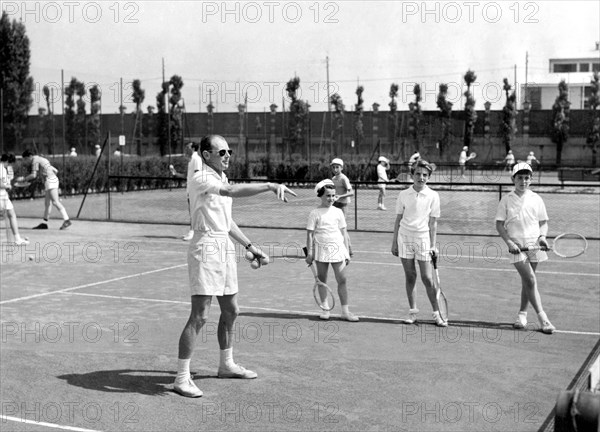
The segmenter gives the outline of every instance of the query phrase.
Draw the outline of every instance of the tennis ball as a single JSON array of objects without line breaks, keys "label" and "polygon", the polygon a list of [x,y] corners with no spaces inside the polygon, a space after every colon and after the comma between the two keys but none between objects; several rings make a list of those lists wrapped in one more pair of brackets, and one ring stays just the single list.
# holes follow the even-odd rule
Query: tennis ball
[{"label": "tennis ball", "polygon": [[251,263],[251,268],[254,269],[258,269],[260,266],[260,264],[258,260],[253,260]]},{"label": "tennis ball", "polygon": [[261,265],[265,265],[269,264],[270,261],[268,257],[264,257],[264,256],[260,258],[260,263]]},{"label": "tennis ball", "polygon": [[251,261],[253,261],[255,258],[254,254],[250,251],[247,251],[245,254],[245,256],[246,260]]}]

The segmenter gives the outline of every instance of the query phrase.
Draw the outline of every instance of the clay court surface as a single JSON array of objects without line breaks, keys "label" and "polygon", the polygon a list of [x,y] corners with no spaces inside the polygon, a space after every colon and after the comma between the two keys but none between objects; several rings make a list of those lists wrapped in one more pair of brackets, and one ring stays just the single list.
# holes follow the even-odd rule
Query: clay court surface
[{"label": "clay court surface", "polygon": [[[189,313],[186,255],[185,225],[135,224],[77,221],[67,231],[58,231],[60,221],[52,218],[49,231],[31,231],[39,219],[21,218],[22,231],[33,243],[20,249],[4,244],[1,250],[1,394],[3,431],[95,430],[128,431],[194,430],[277,431],[285,430],[504,431],[537,431],[553,410],[558,393],[569,386],[595,348],[600,336],[599,243],[591,240],[587,253],[570,261],[553,257],[540,266],[538,278],[545,308],[559,331],[550,336],[540,333],[531,309],[529,329],[517,331],[511,328],[519,303],[520,282],[497,237],[442,235],[440,272],[450,306],[450,326],[444,330],[434,326],[422,284],[417,285],[421,321],[417,326],[402,323],[408,309],[400,261],[390,254],[390,233],[351,232],[355,255],[348,271],[352,310],[362,318],[359,324],[338,320],[339,306],[328,323],[320,320],[312,296],[312,274],[300,260],[279,258],[265,268],[253,271],[243,259],[239,263],[241,313],[236,326],[234,352],[236,361],[260,374],[257,380],[217,379],[218,347],[216,336],[219,303],[213,302],[210,319],[200,335],[192,364],[193,377],[205,395],[199,399],[186,399],[170,391],[176,373],[177,341]],[[304,230],[247,228],[250,239],[263,245],[302,246],[305,240]]]}]

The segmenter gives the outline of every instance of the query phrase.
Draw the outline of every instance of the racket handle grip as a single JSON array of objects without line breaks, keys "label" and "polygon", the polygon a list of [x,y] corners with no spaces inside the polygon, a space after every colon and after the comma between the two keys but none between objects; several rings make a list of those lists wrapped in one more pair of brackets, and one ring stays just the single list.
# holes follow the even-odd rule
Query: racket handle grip
[{"label": "racket handle grip", "polygon": [[550,249],[550,248],[539,246],[532,246],[530,247],[520,247],[520,250],[524,252],[531,251],[549,251]]}]

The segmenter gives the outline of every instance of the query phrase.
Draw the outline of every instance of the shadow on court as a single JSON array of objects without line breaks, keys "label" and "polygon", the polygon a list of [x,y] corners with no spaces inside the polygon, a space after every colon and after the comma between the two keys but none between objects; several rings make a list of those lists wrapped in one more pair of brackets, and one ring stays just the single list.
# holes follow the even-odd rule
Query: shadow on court
[{"label": "shadow on court", "polygon": [[[560,332],[550,336],[540,333],[531,309],[529,328],[515,332],[511,320],[519,303],[519,279],[507,260],[461,259],[442,262],[441,275],[449,303],[451,326],[439,329],[433,323],[422,284],[418,283],[418,301],[422,311],[417,326],[402,323],[407,309],[401,265],[389,252],[389,234],[351,233],[356,256],[348,268],[351,310],[362,318],[360,323],[341,321],[339,305],[329,321],[322,321],[312,296],[312,275],[302,263],[276,262],[260,270],[252,270],[242,258],[239,265],[240,313],[234,332],[234,359],[259,375],[257,380],[216,379],[219,356],[216,332],[220,308],[214,300],[206,327],[201,331],[190,369],[204,395],[201,399],[184,399],[171,391],[177,363],[177,342],[190,311],[187,282],[185,226],[76,222],[68,230],[24,231],[32,242],[27,251],[37,259],[29,261],[26,253],[2,251],[0,306],[1,324],[0,375],[3,431],[43,430],[40,421],[60,427],[110,431],[187,430],[236,431],[322,431],[374,430],[413,431],[537,431],[552,411],[558,393],[570,384],[600,339],[597,241],[579,261],[545,263],[540,276],[544,302]],[[296,230],[246,229],[252,241],[300,241],[306,233]],[[441,241],[458,243],[469,239],[442,237]],[[33,221],[24,220],[22,226],[33,226]]]}]

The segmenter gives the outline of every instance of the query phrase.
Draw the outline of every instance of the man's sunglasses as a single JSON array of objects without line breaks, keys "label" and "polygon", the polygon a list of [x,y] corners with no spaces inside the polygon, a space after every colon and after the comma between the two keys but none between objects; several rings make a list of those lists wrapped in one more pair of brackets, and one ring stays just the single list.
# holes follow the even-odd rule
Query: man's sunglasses
[{"label": "man's sunglasses", "polygon": [[[226,155],[227,153],[231,156],[233,152],[231,149],[225,150],[227,149],[222,149],[218,151],[219,156],[222,157]],[[217,150],[206,150],[208,151],[212,153],[213,152]]]}]

